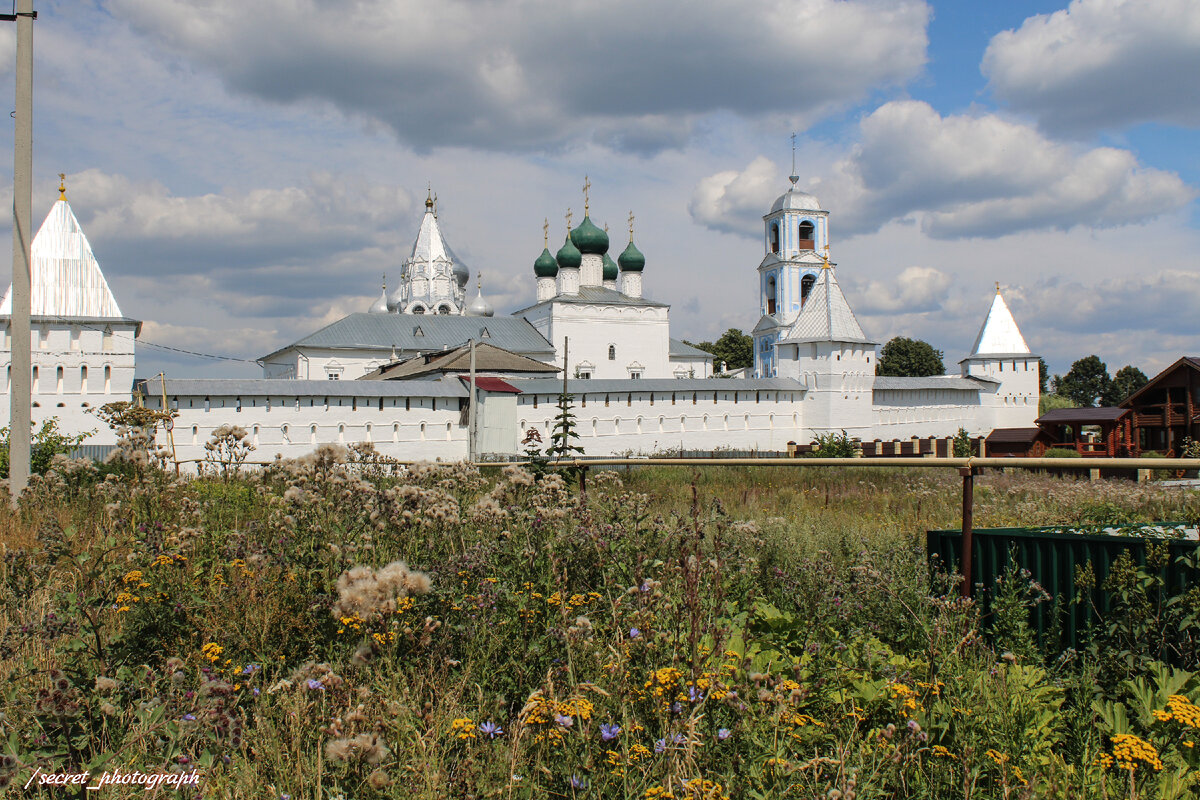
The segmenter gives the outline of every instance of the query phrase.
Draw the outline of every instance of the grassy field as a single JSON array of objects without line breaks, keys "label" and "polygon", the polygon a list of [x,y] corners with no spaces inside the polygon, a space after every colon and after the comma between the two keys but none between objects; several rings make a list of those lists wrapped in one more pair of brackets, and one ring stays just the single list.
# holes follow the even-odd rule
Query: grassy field
[{"label": "grassy field", "polygon": [[[82,789],[23,787],[33,774],[112,770],[200,774],[199,787],[177,793],[208,798],[1009,798],[1194,797],[1200,732],[1200,665],[1191,661],[1200,633],[1200,589],[1167,598],[1151,572],[1123,563],[1106,580],[1119,609],[1078,651],[1041,650],[1026,624],[1031,606],[1051,601],[1026,573],[1013,569],[990,600],[988,614],[956,595],[954,576],[930,574],[922,547],[925,529],[958,527],[961,481],[950,471],[848,468],[660,468],[592,473],[582,498],[570,476],[430,465],[398,477],[368,454],[328,446],[313,457],[258,472],[180,480],[137,451],[103,468],[63,460],[36,482],[17,513],[0,511],[0,781],[11,796],[84,796]],[[995,474],[976,479],[977,527],[1200,519],[1198,494],[1143,485]],[[105,786],[105,798],[146,797],[142,786]]]}]

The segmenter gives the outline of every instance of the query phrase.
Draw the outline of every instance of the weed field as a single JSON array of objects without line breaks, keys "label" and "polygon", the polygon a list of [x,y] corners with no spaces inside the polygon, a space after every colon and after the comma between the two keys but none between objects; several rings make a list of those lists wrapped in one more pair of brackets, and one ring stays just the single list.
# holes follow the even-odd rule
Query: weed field
[{"label": "weed field", "polygon": [[[929,572],[923,545],[926,529],[958,527],[961,483],[952,471],[852,468],[668,468],[591,472],[583,496],[571,475],[435,464],[398,472],[365,449],[324,446],[311,457],[257,471],[181,479],[138,451],[101,466],[58,458],[14,512],[0,509],[0,782],[11,797],[83,797],[83,788],[39,784],[36,776],[112,771],[200,775],[196,786],[111,785],[85,796],[109,799],[160,796],[294,800],[373,798],[841,798],[1189,798],[1200,792],[1200,587],[1169,597],[1156,579],[1154,546],[1147,567],[1120,561],[1103,581],[1116,609],[1077,651],[1034,639],[1027,622],[1031,606],[1074,600],[1048,597],[1026,572],[1012,568],[991,597],[963,601],[955,577]],[[1035,475],[988,474],[976,479],[976,527],[1200,520],[1198,493],[1122,482],[1095,483]]]}]

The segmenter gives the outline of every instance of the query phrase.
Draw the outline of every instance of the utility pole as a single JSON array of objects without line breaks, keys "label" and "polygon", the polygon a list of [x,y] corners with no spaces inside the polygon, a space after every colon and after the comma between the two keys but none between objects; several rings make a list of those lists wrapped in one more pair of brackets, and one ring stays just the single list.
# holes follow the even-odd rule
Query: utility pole
[{"label": "utility pole", "polygon": [[475,343],[473,337],[469,342],[470,361],[469,366],[469,384],[468,419],[468,461],[472,463],[476,460],[476,433],[475,429],[476,411],[476,376]]},{"label": "utility pole", "polygon": [[12,287],[10,413],[9,452],[10,492],[14,505],[27,486],[31,469],[31,285],[32,114],[33,22],[36,17],[32,0],[16,0],[16,14],[6,17],[17,22],[15,106]]}]

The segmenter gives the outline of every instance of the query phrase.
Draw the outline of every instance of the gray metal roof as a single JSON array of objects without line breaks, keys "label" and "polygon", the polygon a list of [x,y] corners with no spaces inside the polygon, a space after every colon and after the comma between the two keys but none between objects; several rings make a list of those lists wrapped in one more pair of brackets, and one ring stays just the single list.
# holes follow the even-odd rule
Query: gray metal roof
[{"label": "gray metal roof", "polygon": [[877,390],[912,390],[935,389],[969,391],[977,391],[981,388],[980,383],[997,383],[987,379],[970,378],[950,375],[945,376],[912,377],[890,376],[876,376],[873,387]]},{"label": "gray metal roof", "polygon": [[336,349],[372,349],[382,351],[430,351],[459,346],[474,338],[523,355],[554,355],[554,348],[528,321],[520,317],[497,317],[487,318],[452,315],[414,315],[354,313],[262,358],[262,361],[293,347]]},{"label": "gray metal roof", "polygon": [[782,340],[789,342],[830,342],[872,344],[877,344],[866,338],[837,281],[832,268],[824,268],[813,286],[798,317]]},{"label": "gray metal roof", "polygon": [[[176,379],[166,378],[165,392],[168,396],[209,397],[263,397],[272,396],[337,397],[466,397],[468,393],[459,380],[351,381],[273,379]],[[135,388],[147,395],[159,397],[163,394],[162,380],[152,378],[136,383]]]},{"label": "gray metal roof", "polygon": [[578,295],[566,295],[560,294],[548,300],[514,311],[514,315],[554,302],[562,303],[640,306],[649,307],[661,307],[668,308],[670,304],[662,303],[644,298],[635,298],[624,294],[619,291],[605,287],[586,286],[580,287]]},{"label": "gray metal roof", "polygon": [[[805,392],[805,384],[790,378],[741,379],[688,379],[573,379],[567,381],[567,391],[571,394],[650,392],[681,392],[784,391]],[[508,381],[526,393],[549,394],[561,394],[563,383],[561,379],[539,378],[535,379],[512,379]]]},{"label": "gray metal roof", "polygon": [[714,355],[675,338],[669,338],[669,357],[688,357],[703,358],[709,360],[713,359]]}]

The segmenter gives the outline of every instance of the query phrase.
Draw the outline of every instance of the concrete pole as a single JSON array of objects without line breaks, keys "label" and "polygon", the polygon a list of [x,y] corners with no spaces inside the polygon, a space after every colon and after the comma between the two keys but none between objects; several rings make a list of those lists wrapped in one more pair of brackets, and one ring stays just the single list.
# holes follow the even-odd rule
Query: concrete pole
[{"label": "concrete pole", "polygon": [[12,285],[12,341],[11,350],[9,479],[12,499],[15,503],[27,486],[31,469],[31,298],[31,236],[32,140],[33,0],[17,0],[17,28],[15,94],[14,179]]},{"label": "concrete pole", "polygon": [[473,463],[476,458],[476,433],[475,429],[476,411],[476,375],[475,344],[474,339],[469,339],[469,346],[470,359],[469,366],[469,387],[468,416],[468,461]]}]

